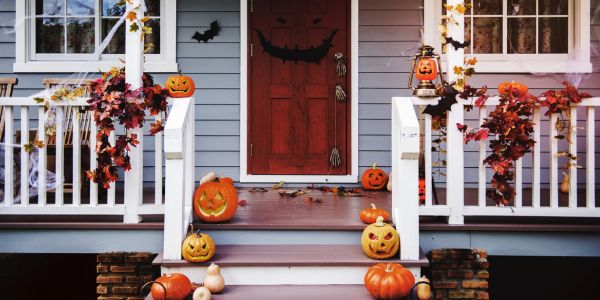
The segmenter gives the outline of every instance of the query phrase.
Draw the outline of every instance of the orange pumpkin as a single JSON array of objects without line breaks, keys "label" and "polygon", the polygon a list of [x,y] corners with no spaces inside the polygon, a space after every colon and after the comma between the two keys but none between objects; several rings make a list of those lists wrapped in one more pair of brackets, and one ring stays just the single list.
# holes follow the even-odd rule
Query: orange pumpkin
[{"label": "orange pumpkin", "polygon": [[420,58],[415,69],[416,78],[423,81],[431,81],[435,80],[438,74],[438,70],[436,61],[431,58]]},{"label": "orange pumpkin", "polygon": [[227,183],[233,185],[234,183],[233,179],[229,177],[219,177],[218,181],[219,180],[221,182]]},{"label": "orange pumpkin", "polygon": [[180,71],[179,74],[172,76],[168,78],[165,85],[171,98],[184,98],[189,97],[193,95],[195,91],[195,84],[192,78],[188,76],[182,75]]},{"label": "orange pumpkin", "polygon": [[419,187],[418,192],[420,205],[425,203],[426,191],[426,183],[424,178],[419,178]]},{"label": "orange pumpkin", "polygon": [[365,223],[368,224],[376,223],[377,217],[382,216],[384,220],[384,221],[388,221],[390,218],[389,214],[386,210],[378,208],[376,208],[375,204],[371,203],[371,208],[367,208],[362,210],[359,215],[361,220]]},{"label": "orange pumpkin", "polygon": [[382,170],[377,168],[376,162],[371,169],[366,169],[361,178],[362,187],[366,190],[381,190],[385,188],[388,180],[388,175]]},{"label": "orange pumpkin", "polygon": [[498,92],[499,92],[501,96],[505,96],[506,97],[511,96],[518,97],[526,95],[528,93],[528,89],[527,85],[520,83],[512,81],[513,82],[505,82],[501,83],[498,87]]},{"label": "orange pumpkin", "polygon": [[389,263],[379,263],[369,268],[364,278],[365,286],[372,296],[378,299],[400,299],[409,295],[415,282],[415,279],[411,271],[399,264]]},{"label": "orange pumpkin", "polygon": [[159,300],[182,300],[186,298],[192,291],[192,284],[188,277],[183,274],[179,273],[174,273],[170,274],[165,274],[153,281],[147,283],[142,287],[142,291],[147,285],[151,285],[151,291],[152,299]]},{"label": "orange pumpkin", "polygon": [[234,215],[237,209],[238,201],[237,189],[232,184],[225,182],[207,182],[200,185],[196,190],[194,194],[194,210],[196,214],[202,221],[210,223],[224,222],[231,219]]}]

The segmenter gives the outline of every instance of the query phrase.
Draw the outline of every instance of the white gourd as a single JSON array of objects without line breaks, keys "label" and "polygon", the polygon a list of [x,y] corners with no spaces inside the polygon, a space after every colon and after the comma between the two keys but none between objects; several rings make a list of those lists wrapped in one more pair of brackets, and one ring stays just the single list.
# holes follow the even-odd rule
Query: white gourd
[{"label": "white gourd", "polygon": [[220,267],[212,262],[211,265],[207,269],[207,274],[204,280],[204,286],[208,288],[211,292],[216,294],[220,292],[224,289],[225,285],[224,280],[220,272]]},{"label": "white gourd", "polygon": [[207,182],[212,182],[216,180],[217,176],[215,172],[211,172],[206,175],[200,180],[200,185],[201,185]]},{"label": "white gourd", "polygon": [[195,300],[210,300],[211,298],[211,294],[210,290],[206,287],[202,286],[203,287],[198,287],[194,292],[192,296],[192,299]]}]

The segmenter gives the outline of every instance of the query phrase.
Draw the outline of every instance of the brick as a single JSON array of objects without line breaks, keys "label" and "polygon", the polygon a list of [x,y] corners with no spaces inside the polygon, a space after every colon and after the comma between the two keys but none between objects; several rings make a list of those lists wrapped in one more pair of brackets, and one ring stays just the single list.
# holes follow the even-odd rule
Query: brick
[{"label": "brick", "polygon": [[152,276],[148,274],[148,275],[129,276],[126,276],[125,279],[125,283],[140,284],[142,284],[148,282],[152,280]]},{"label": "brick", "polygon": [[432,279],[440,279],[444,277],[446,273],[444,270],[431,270],[431,275]]},{"label": "brick", "polygon": [[123,281],[123,276],[121,275],[114,275],[116,274],[107,275],[101,274],[96,277],[96,283],[122,283]]},{"label": "brick", "polygon": [[114,294],[137,294],[139,289],[137,286],[131,285],[116,285],[118,286],[114,286],[111,288],[111,292]]},{"label": "brick", "polygon": [[446,251],[447,250],[439,249],[435,249],[430,252],[430,257],[433,259],[438,259],[445,258],[447,254]]},{"label": "brick", "polygon": [[473,261],[463,261],[458,264],[458,268],[465,268],[469,269],[473,267]]},{"label": "brick", "polygon": [[456,289],[458,286],[458,282],[452,281],[435,281],[431,284],[433,284],[434,289]]},{"label": "brick", "polygon": [[479,291],[478,293],[477,291],[476,299],[481,300],[489,300],[489,293],[485,291]]},{"label": "brick", "polygon": [[126,255],[125,256],[125,262],[144,262],[151,263],[156,255],[152,253],[149,253],[144,252],[140,253],[134,253]]},{"label": "brick", "polygon": [[143,297],[127,297],[126,300],[145,300],[145,298]]},{"label": "brick", "polygon": [[470,249],[449,249],[448,252],[448,257],[454,259],[474,259],[475,257],[472,250]]},{"label": "brick", "polygon": [[97,267],[97,273],[105,273],[109,272],[109,267],[108,265],[98,264]]},{"label": "brick", "polygon": [[111,295],[113,296],[104,296],[98,297],[98,299],[96,300],[126,300],[126,296],[117,296]]},{"label": "brick", "polygon": [[488,255],[487,250],[483,249],[474,249],[474,251],[477,257],[480,258],[487,258]]},{"label": "brick", "polygon": [[124,253],[122,252],[112,252],[108,253],[104,253],[97,255],[97,262],[122,262],[124,259]]},{"label": "brick", "polygon": [[102,284],[97,286],[97,290],[96,293],[99,294],[104,295],[102,294],[107,294],[108,292],[108,286],[104,285],[103,286]]},{"label": "brick", "polygon": [[469,280],[464,280],[466,281],[462,281],[461,286],[464,288],[476,288],[487,289],[488,287],[488,283],[487,281]]},{"label": "brick", "polygon": [[482,270],[484,271],[478,271],[476,275],[477,278],[484,279],[489,279],[489,272],[486,270]]},{"label": "brick", "polygon": [[468,279],[473,278],[474,275],[472,271],[468,270],[448,270],[447,273],[448,278],[463,279]]},{"label": "brick", "polygon": [[475,263],[476,267],[480,269],[488,269],[489,267],[489,261],[488,263],[487,259],[479,259],[475,261]]},{"label": "brick", "polygon": [[434,269],[454,269],[458,268],[458,266],[457,262],[453,261],[444,261],[446,262],[434,263],[432,261],[431,266],[431,268]]},{"label": "brick", "polygon": [[113,265],[110,267],[110,271],[116,273],[136,273],[137,271],[137,266],[135,265]]},{"label": "brick", "polygon": [[449,291],[448,294],[448,298],[451,299],[473,299],[475,296],[475,292],[473,291]]},{"label": "brick", "polygon": [[141,265],[139,268],[139,274],[153,274],[153,266],[151,265]]},{"label": "brick", "polygon": [[435,299],[444,299],[445,297],[444,292],[442,291],[435,291]]}]

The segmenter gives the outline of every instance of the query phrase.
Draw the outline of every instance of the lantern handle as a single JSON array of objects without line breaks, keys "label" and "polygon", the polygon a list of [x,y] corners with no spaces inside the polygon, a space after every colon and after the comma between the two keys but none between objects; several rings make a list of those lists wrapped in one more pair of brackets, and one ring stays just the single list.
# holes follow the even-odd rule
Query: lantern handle
[{"label": "lantern handle", "polygon": [[415,71],[416,63],[418,54],[415,54],[412,59],[412,66],[410,72],[408,86],[408,88],[414,91],[415,88],[412,86],[414,73]]},{"label": "lantern handle", "polygon": [[434,56],[436,57],[438,66],[438,71],[440,82],[443,86],[446,83],[444,79],[442,69],[441,58],[439,54],[435,54]]}]

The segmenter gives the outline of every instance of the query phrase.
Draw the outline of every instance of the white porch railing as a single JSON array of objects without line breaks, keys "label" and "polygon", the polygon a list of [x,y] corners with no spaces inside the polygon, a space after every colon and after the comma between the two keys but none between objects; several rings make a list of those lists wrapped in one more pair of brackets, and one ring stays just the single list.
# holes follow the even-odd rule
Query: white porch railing
[{"label": "white porch railing", "polygon": [[[578,184],[582,181],[577,175],[577,166],[571,166],[568,171],[570,179],[569,186],[568,203],[559,205],[559,143],[556,137],[556,115],[545,120],[539,107],[535,109],[533,119],[535,124],[533,137],[536,143],[531,153],[525,154],[531,156],[531,176],[525,176],[523,158],[517,162],[514,183],[516,194],[514,206],[498,206],[486,203],[486,190],[490,187],[488,175],[491,171],[482,162],[489,152],[487,141],[481,141],[477,146],[477,174],[476,178],[477,200],[475,205],[468,205],[465,201],[465,152],[462,134],[449,134],[455,128],[457,123],[465,123],[464,106],[472,104],[470,100],[460,100],[448,113],[448,124],[446,165],[446,204],[432,204],[432,124],[430,115],[423,115],[424,121],[424,147],[426,192],[425,203],[418,208],[420,216],[447,216],[450,224],[462,224],[465,216],[520,216],[553,217],[600,217],[600,208],[596,207],[595,196],[595,154],[595,108],[600,105],[600,97],[587,99],[571,109],[571,124],[577,124],[577,111],[585,111],[585,133],[580,142],[585,138],[585,184]],[[403,121],[392,120],[393,174],[410,173],[402,175],[411,177],[409,190],[412,196],[406,196],[407,188],[402,189],[402,200],[398,199],[400,195],[394,195],[394,201],[412,201],[418,203],[412,191],[418,187],[412,186],[418,177],[418,171],[414,169],[399,169],[396,165],[403,159],[396,154],[403,148],[409,147],[403,143],[411,142],[413,148],[419,146],[419,139],[397,140],[397,132],[402,130]],[[405,97],[392,98],[393,108],[393,116],[412,120],[416,118],[415,106],[431,104],[433,100]],[[578,130],[571,130],[569,139],[574,142],[567,145],[569,153],[578,154]],[[488,107],[498,105],[498,98],[490,98],[479,112],[479,125],[488,114]],[[545,164],[549,169],[549,179],[542,177],[542,150],[550,157]],[[585,204],[578,205],[578,188],[585,188]],[[542,139],[542,121],[549,129],[547,145]],[[531,190],[531,201],[523,201],[524,186]],[[400,221],[412,215],[412,210],[402,210]],[[548,199],[542,196],[543,190],[549,190]],[[401,184],[394,179],[394,190]],[[548,184],[541,184],[545,178]],[[403,200],[406,198],[416,200]]]},{"label": "white porch railing", "polygon": [[[66,118],[65,113],[67,107],[75,108],[87,106],[86,98],[56,103],[56,128],[55,145],[50,146],[55,150],[55,171],[57,183],[53,193],[42,192],[37,194],[37,199],[29,197],[30,181],[29,170],[32,165],[31,157],[25,148],[16,144],[17,130],[20,131],[20,145],[35,138],[30,134],[36,134],[39,140],[46,143],[46,136],[37,134],[45,131],[46,115],[44,105],[29,97],[13,97],[9,98],[0,98],[0,105],[4,106],[5,127],[4,136],[4,160],[5,174],[4,197],[0,205],[0,215],[122,215],[125,223],[138,223],[141,215],[155,215],[164,213],[162,185],[163,171],[163,142],[161,132],[155,136],[154,156],[155,166],[154,200],[144,204],[141,197],[135,197],[138,201],[129,201],[117,196],[117,189],[114,182],[106,192],[106,196],[100,194],[99,186],[84,177],[81,162],[82,156],[89,155],[90,169],[96,168],[96,126],[91,118],[82,118],[82,114],[76,112],[71,115],[78,120],[72,123],[72,129],[67,131],[72,137],[72,157],[65,157],[65,148],[64,139],[65,129],[64,125],[72,122],[60,122]],[[45,172],[39,172],[38,191],[46,191],[46,170],[49,145],[38,149],[38,165]],[[140,187],[144,184],[140,181],[132,182],[132,178],[143,180],[143,173],[136,176],[124,176],[124,195],[143,192]],[[65,161],[71,160],[73,184],[70,196],[65,197],[63,181],[65,174]],[[143,161],[139,160],[140,166],[135,167],[127,173],[143,172]],[[89,141],[89,152],[82,153],[82,139]],[[146,145],[142,142],[137,147],[142,154]],[[85,182],[89,188],[86,192],[82,187]],[[15,154],[20,156],[20,160],[15,163]],[[20,178],[15,178],[16,171],[20,173]],[[20,187],[20,191],[15,190],[16,185]],[[115,139],[114,133],[111,138],[113,143]],[[47,199],[48,195],[55,199]]]}]

